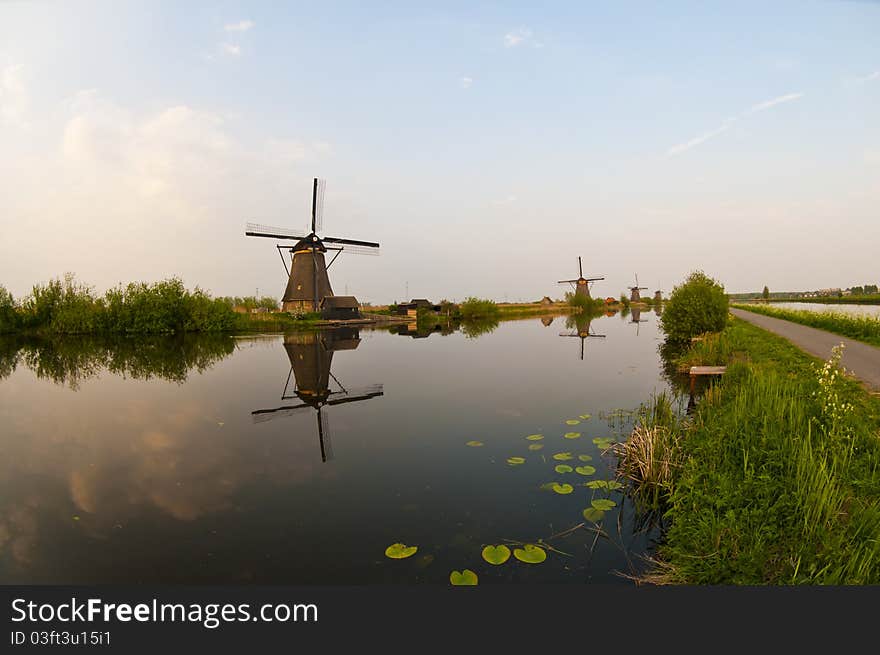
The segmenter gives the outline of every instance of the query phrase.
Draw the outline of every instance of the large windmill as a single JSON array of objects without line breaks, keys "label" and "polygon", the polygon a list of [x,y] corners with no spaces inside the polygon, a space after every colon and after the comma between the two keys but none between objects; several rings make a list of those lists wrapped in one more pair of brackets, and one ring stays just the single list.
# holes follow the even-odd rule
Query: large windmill
[{"label": "large windmill", "polygon": [[[345,388],[331,372],[333,353],[342,350],[355,350],[360,343],[359,332],[353,328],[340,328],[319,333],[304,333],[284,335],[284,347],[290,362],[290,369],[281,396],[281,401],[294,400],[299,401],[274,408],[252,411],[252,420],[257,423],[313,410],[316,414],[318,436],[322,461],[332,459],[329,428],[326,407],[372,399],[384,395],[383,386],[379,384],[358,388]],[[293,390],[289,388],[291,374],[294,378],[295,384]],[[339,389],[331,389],[331,378]]]},{"label": "large windmill", "polygon": [[582,314],[570,315],[566,320],[566,327],[576,327],[576,332],[565,333],[565,332],[559,334],[560,337],[577,337],[581,339],[580,348],[580,359],[584,360],[584,348],[586,339],[591,338],[606,338],[605,334],[597,334],[592,331],[590,325],[593,318]]},{"label": "large windmill", "polygon": [[604,280],[604,277],[598,277],[586,278],[583,276],[582,265],[582,261],[580,256],[578,256],[579,276],[577,279],[559,281],[558,284],[570,284],[574,290],[575,296],[576,297],[580,296],[586,298],[590,298],[590,283],[599,280]]},{"label": "large windmill", "polygon": [[[336,237],[319,237],[317,233],[323,230],[323,204],[325,181],[314,178],[313,185],[311,219],[311,230],[307,233],[300,230],[281,228],[252,223],[248,223],[245,234],[249,236],[298,241],[293,247],[276,245],[288,276],[288,280],[282,301],[282,311],[318,311],[324,298],[334,297],[327,271],[342,251],[378,255],[380,243]],[[286,249],[291,253],[291,264],[289,270],[282,251]],[[325,253],[329,250],[337,251],[328,265],[325,260]]]},{"label": "large windmill", "polygon": [[639,287],[638,276],[639,275],[635,274],[635,278],[636,284],[634,287],[629,287],[630,291],[631,291],[630,302],[636,303],[641,301],[640,290],[647,290],[647,287]]}]

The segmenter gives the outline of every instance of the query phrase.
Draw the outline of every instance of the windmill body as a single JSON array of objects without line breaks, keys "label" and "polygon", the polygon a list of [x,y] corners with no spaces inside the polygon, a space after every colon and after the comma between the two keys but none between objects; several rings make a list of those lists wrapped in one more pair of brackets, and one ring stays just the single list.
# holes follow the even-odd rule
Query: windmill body
[{"label": "windmill body", "polygon": [[[292,248],[276,245],[282,258],[288,278],[282,301],[282,311],[318,311],[324,298],[330,298],[334,295],[327,272],[339,254],[344,251],[360,254],[378,254],[380,243],[336,237],[321,237],[316,233],[322,229],[324,183],[316,177],[313,182],[311,230],[307,233],[300,231],[248,223],[245,233],[248,236],[270,238],[281,240],[295,240],[296,244]],[[291,257],[289,270],[282,250],[288,250]],[[325,258],[328,251],[336,251],[328,264]]]},{"label": "windmill body", "polygon": [[581,314],[569,316],[566,320],[567,327],[574,327],[577,331],[565,333],[565,332],[559,334],[560,337],[576,337],[580,339],[580,359],[584,360],[585,341],[590,338],[606,338],[605,334],[596,334],[591,328],[591,324],[592,318]]},{"label": "windmill body", "polygon": [[631,292],[630,301],[632,303],[636,303],[641,302],[641,298],[640,293],[641,290],[647,290],[647,287],[640,287],[637,274],[635,275],[636,285],[629,288]]},{"label": "windmill body", "polygon": [[582,270],[582,261],[580,256],[578,257],[579,267],[579,277],[575,279],[558,281],[558,284],[568,284],[573,287],[575,298],[581,297],[579,298],[591,299],[590,286],[593,281],[604,280],[604,277],[598,277],[584,278]]}]

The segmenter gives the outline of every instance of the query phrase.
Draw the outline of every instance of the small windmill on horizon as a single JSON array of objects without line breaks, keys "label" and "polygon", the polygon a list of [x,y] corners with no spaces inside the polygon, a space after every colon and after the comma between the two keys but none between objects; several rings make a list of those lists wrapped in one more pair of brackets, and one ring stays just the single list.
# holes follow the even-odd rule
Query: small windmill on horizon
[{"label": "small windmill on horizon", "polygon": [[[333,298],[334,294],[329,279],[328,270],[343,251],[359,254],[378,255],[380,243],[336,237],[319,237],[318,232],[323,230],[323,212],[325,181],[314,177],[313,186],[310,231],[282,228],[247,222],[245,236],[297,241],[293,247],[276,245],[288,278],[282,301],[282,311],[319,311],[325,298]],[[325,260],[325,255],[330,250],[337,251],[328,265]],[[283,252],[286,248],[292,256],[289,270]],[[357,307],[356,298],[345,296],[338,299],[348,298]]]},{"label": "small windmill on horizon", "polygon": [[558,281],[558,284],[569,284],[572,286],[576,298],[580,296],[588,299],[591,298],[590,289],[591,282],[592,283],[599,280],[604,280],[604,277],[596,277],[586,278],[583,276],[582,263],[582,259],[578,255],[579,277],[575,279]]}]

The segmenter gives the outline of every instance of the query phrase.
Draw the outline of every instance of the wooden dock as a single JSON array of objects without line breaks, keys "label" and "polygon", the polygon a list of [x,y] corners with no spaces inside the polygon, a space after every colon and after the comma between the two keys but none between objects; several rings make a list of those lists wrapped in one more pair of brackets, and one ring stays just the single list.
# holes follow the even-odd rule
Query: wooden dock
[{"label": "wooden dock", "polygon": [[693,393],[697,377],[702,376],[718,376],[723,375],[726,371],[727,366],[692,366],[689,371],[691,392]]}]

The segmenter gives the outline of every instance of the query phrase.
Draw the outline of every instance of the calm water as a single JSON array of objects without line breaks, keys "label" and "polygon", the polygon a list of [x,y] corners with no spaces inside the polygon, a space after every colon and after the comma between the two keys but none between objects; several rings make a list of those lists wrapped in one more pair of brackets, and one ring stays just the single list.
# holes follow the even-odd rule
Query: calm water
[{"label": "calm water", "polygon": [[[601,334],[581,340],[563,317],[506,322],[484,335],[475,330],[417,338],[378,330],[231,338],[2,343],[0,362],[0,581],[7,583],[149,582],[154,583],[447,583],[450,570],[469,568],[480,574],[480,583],[626,581],[613,572],[638,571],[658,532],[635,527],[632,506],[619,491],[594,491],[578,483],[612,478],[614,462],[591,439],[617,435],[612,409],[633,409],[665,385],[657,353],[658,331],[655,315],[643,312],[637,325],[631,316],[602,317],[580,327],[581,334]],[[511,560],[498,568],[481,561],[483,544],[543,539],[559,550],[538,566]],[[553,537],[581,523],[592,498],[610,498],[618,504],[602,521],[604,536],[583,528]],[[385,558],[384,549],[395,541],[419,546],[417,554],[403,561]],[[591,455],[596,474],[556,473],[555,464],[584,465],[576,456]],[[555,481],[574,485],[574,492],[564,496],[542,487]],[[563,463],[551,458],[566,451],[575,459]],[[506,463],[514,455],[527,460],[517,467]],[[524,437],[539,433],[546,438],[532,442]],[[566,432],[581,432],[581,438],[565,439]]]},{"label": "calm water", "polygon": [[776,303],[770,302],[769,305],[783,309],[812,311],[821,313],[824,312],[832,312],[846,314],[862,315],[880,317],[880,306],[876,305],[842,304],[831,304],[811,303],[789,302]]}]

